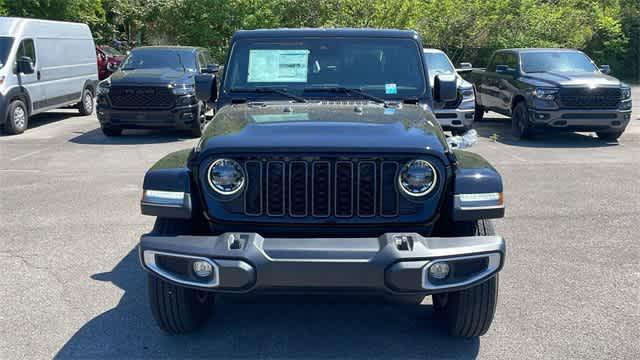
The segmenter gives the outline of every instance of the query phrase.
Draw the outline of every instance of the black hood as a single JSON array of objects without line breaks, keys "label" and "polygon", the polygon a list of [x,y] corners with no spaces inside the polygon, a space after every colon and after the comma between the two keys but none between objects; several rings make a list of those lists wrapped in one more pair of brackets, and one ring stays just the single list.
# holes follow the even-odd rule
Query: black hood
[{"label": "black hood", "polygon": [[528,73],[523,76],[529,81],[526,81],[536,86],[571,87],[571,86],[610,87],[620,87],[621,83],[619,80],[611,76],[597,72],[598,73],[570,73],[548,72],[542,72],[538,73]]},{"label": "black hood", "polygon": [[172,83],[179,84],[191,83],[194,73],[189,72],[177,71],[166,68],[161,68],[159,69],[147,69],[121,70],[117,71],[111,75],[111,83],[117,85],[167,85]]},{"label": "black hood", "polygon": [[448,149],[445,138],[439,125],[428,108],[422,105],[404,105],[400,108],[386,108],[380,104],[366,104],[358,105],[336,102],[330,102],[294,104],[283,103],[261,104],[239,104],[223,107],[207,126],[198,146],[203,157],[214,153],[240,152],[249,153],[291,152],[388,153],[428,153],[442,158]]}]

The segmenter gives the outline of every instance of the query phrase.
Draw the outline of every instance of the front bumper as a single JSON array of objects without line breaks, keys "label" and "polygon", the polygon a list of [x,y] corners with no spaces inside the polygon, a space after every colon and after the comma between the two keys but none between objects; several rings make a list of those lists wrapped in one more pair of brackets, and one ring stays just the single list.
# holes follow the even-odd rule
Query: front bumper
[{"label": "front bumper", "polygon": [[471,128],[474,118],[474,109],[436,109],[434,111],[436,118],[442,127],[446,129],[461,128]]},{"label": "front bumper", "polygon": [[631,110],[605,109],[607,110],[584,109],[586,110],[572,109],[546,110],[532,109],[530,111],[531,121],[534,126],[540,128],[547,127],[552,128],[582,131],[623,131],[629,122],[631,117]]},{"label": "front bumper", "polygon": [[99,98],[96,109],[98,119],[101,125],[135,129],[136,128],[176,128],[186,130],[191,129],[193,122],[198,119],[199,111],[198,103],[179,106],[175,106],[169,109],[164,110],[144,109],[115,109],[110,106],[107,101]]},{"label": "front bumper", "polygon": [[[218,292],[243,293],[256,291],[275,292],[383,292],[395,294],[428,294],[458,290],[476,285],[495,275],[503,267],[505,256],[505,242],[500,236],[481,236],[446,238],[426,237],[413,233],[388,233],[376,238],[265,238],[255,233],[226,233],[219,236],[156,236],[152,234],[142,235],[139,247],[140,260],[144,269],[166,280],[183,286]],[[434,279],[428,270],[435,262],[447,262],[451,269],[448,277],[443,280]],[[209,262],[213,269],[211,276],[201,279],[192,272],[193,261]]]}]

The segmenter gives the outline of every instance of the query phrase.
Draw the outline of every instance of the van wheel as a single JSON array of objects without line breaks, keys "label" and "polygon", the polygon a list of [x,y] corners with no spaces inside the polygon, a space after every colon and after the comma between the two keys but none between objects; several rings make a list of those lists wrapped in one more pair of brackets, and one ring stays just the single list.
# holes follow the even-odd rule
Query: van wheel
[{"label": "van wheel", "polygon": [[22,100],[13,100],[9,105],[7,114],[7,118],[5,124],[5,131],[11,135],[23,133],[27,129],[29,117],[26,105]]},{"label": "van wheel", "polygon": [[93,113],[94,105],[94,99],[93,94],[91,90],[87,88],[85,88],[83,92],[82,98],[78,106],[79,111],[82,116],[87,116],[92,114]]},{"label": "van wheel", "polygon": [[104,135],[108,137],[119,136],[122,134],[123,129],[119,127],[107,126],[103,125],[102,124],[101,129]]}]

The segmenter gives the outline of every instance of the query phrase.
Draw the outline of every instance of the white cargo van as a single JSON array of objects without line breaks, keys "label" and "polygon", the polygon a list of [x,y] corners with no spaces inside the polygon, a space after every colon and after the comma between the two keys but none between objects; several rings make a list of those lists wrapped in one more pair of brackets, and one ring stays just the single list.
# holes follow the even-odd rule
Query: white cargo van
[{"label": "white cargo van", "polygon": [[0,125],[8,134],[18,134],[26,130],[30,116],[47,110],[72,105],[77,106],[81,114],[88,115],[93,112],[95,91],[98,78],[95,46],[90,29],[86,24],[18,18],[0,17]]}]

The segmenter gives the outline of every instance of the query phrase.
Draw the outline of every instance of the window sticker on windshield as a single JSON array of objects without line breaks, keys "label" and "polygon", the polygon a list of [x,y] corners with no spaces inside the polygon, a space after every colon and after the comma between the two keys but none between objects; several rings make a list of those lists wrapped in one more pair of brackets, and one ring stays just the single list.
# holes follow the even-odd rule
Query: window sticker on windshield
[{"label": "window sticker on windshield", "polygon": [[282,82],[297,83],[307,83],[307,71],[309,50],[305,49],[281,49],[267,50],[259,49],[259,50],[249,50],[249,60],[247,82],[266,83]]},{"label": "window sticker on windshield", "polygon": [[395,108],[385,108],[384,111],[384,115],[394,115],[395,113]]},{"label": "window sticker on windshield", "polygon": [[394,83],[387,83],[389,84],[385,84],[385,94],[397,94],[397,85]]}]

